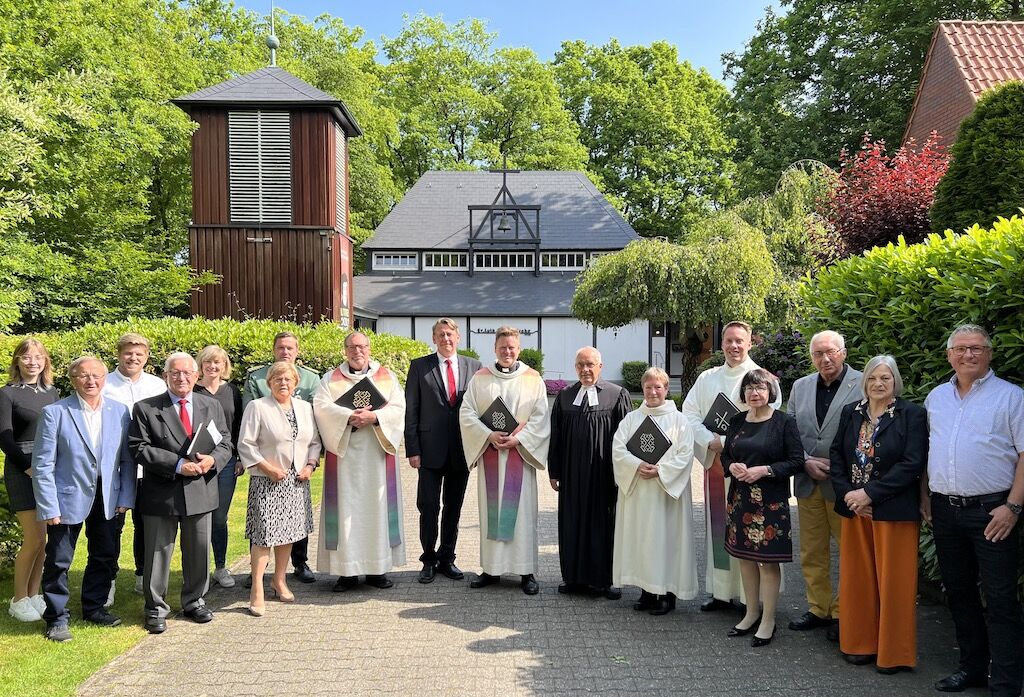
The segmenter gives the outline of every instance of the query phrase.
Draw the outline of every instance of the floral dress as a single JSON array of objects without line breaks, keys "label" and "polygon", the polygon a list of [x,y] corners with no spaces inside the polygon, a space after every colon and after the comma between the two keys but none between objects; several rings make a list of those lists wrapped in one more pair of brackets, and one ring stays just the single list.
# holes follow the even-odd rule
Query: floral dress
[{"label": "floral dress", "polygon": [[[747,422],[744,412],[731,419],[722,459],[730,483],[726,506],[727,520],[725,546],[731,556],[752,561],[781,563],[792,561],[792,543],[791,518],[788,500],[790,495],[789,478],[803,466],[803,452],[795,422],[783,412],[776,410],[768,420],[755,423]],[[770,465],[776,476],[763,478],[753,484],[738,481],[729,475],[728,466],[734,462],[743,462],[749,467]]]}]

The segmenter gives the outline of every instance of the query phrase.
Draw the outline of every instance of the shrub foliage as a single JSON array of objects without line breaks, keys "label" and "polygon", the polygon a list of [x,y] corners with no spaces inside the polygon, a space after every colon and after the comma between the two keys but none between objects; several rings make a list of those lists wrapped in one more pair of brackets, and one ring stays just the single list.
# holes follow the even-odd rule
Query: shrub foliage
[{"label": "shrub foliage", "polygon": [[649,366],[646,361],[627,361],[622,364],[623,385],[632,392],[638,392],[642,391],[642,383],[641,385],[642,376]]}]

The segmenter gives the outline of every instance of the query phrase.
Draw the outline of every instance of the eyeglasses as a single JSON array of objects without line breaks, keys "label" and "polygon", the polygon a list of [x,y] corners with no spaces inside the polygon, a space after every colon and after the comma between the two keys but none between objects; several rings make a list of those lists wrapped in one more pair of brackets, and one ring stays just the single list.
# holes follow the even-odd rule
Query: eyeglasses
[{"label": "eyeglasses", "polygon": [[92,380],[93,381],[98,381],[102,380],[105,376],[105,374],[101,374],[79,373],[74,376],[74,379],[84,382]]},{"label": "eyeglasses", "polygon": [[345,347],[345,351],[353,350],[368,351],[370,347],[369,344],[353,344]]},{"label": "eyeglasses", "polygon": [[834,358],[840,354],[845,349],[837,349],[833,348],[822,351],[813,351],[811,355],[813,359],[820,359],[826,356],[830,358]]},{"label": "eyeglasses", "polygon": [[196,374],[195,371],[175,370],[171,370],[166,373],[173,379],[190,378]]},{"label": "eyeglasses", "polygon": [[968,352],[973,355],[980,355],[991,348],[990,346],[975,345],[970,346],[954,346],[948,349],[950,352],[959,357],[965,356]]},{"label": "eyeglasses", "polygon": [[767,393],[771,391],[768,385],[749,385],[744,388],[745,393],[762,392]]}]

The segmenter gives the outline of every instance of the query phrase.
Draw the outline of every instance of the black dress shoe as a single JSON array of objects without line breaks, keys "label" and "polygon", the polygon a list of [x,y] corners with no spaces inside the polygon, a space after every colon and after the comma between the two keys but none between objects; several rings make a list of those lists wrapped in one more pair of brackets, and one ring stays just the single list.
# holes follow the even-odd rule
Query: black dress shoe
[{"label": "black dress shoe", "polygon": [[876,660],[876,654],[849,654],[843,653],[844,660],[853,665],[866,665],[872,663]]},{"label": "black dress shoe", "polygon": [[210,622],[213,618],[213,612],[206,605],[198,605],[184,612],[184,616],[196,623],[205,623]]},{"label": "black dress shoe", "polygon": [[741,628],[737,626],[732,627],[727,633],[727,637],[740,637],[748,635],[756,630],[760,623],[761,619],[760,617],[747,628]]},{"label": "black dress shoe", "polygon": [[533,574],[528,574],[526,575],[522,575],[520,584],[524,594],[531,595],[536,595],[539,591],[539,585]]},{"label": "black dress shoe", "polygon": [[435,578],[436,566],[432,563],[424,563],[423,567],[418,577],[418,581],[423,584],[430,584]]},{"label": "black dress shoe", "polygon": [[936,682],[934,686],[936,690],[946,692],[961,692],[969,688],[976,687],[986,687],[988,684],[988,679],[984,676],[973,675],[963,670],[959,670],[945,678]]},{"label": "black dress shoe", "polygon": [[799,619],[789,622],[788,629],[795,631],[805,631],[827,626],[831,624],[831,620],[827,618],[822,618],[807,610]]},{"label": "black dress shoe", "polygon": [[577,584],[562,583],[557,586],[557,592],[560,594],[574,594],[578,593],[579,589]]},{"label": "black dress shoe", "polygon": [[910,666],[904,666],[901,665],[897,666],[886,667],[878,666],[876,667],[876,671],[880,674],[888,675],[892,675],[898,673],[902,671],[912,671],[914,667]]},{"label": "black dress shoe", "polygon": [[500,580],[500,576],[496,576],[485,573],[480,573],[470,584],[471,589],[481,588],[498,583]]},{"label": "black dress shoe", "polygon": [[700,609],[703,612],[709,612],[732,609],[733,605],[726,601],[712,597],[710,599],[701,604]]},{"label": "black dress shoe", "polygon": [[654,604],[657,598],[657,596],[642,590],[639,600],[633,605],[633,609],[637,611],[649,611]]},{"label": "black dress shoe", "polygon": [[772,641],[776,633],[777,625],[773,630],[770,636],[766,638],[759,637],[755,635],[751,641],[751,646],[755,648],[761,647],[769,645]]},{"label": "black dress shoe", "polygon": [[665,595],[658,595],[648,612],[652,615],[658,616],[667,614],[675,609],[674,598],[670,593]]},{"label": "black dress shoe", "polygon": [[379,575],[366,575],[366,584],[378,589],[387,589],[393,587],[393,583],[384,573]]},{"label": "black dress shoe", "polygon": [[332,592],[343,592],[351,590],[358,586],[358,576],[340,576],[332,588]]},{"label": "black dress shoe", "polygon": [[465,576],[463,572],[452,562],[439,562],[437,565],[437,571],[446,577],[453,580],[463,580]]},{"label": "black dress shoe", "polygon": [[622,591],[620,587],[610,586],[604,590],[604,597],[609,600],[619,600],[622,596]]},{"label": "black dress shoe", "polygon": [[121,618],[114,615],[103,609],[101,609],[91,615],[84,617],[85,621],[97,625],[111,627],[119,626],[122,622]]},{"label": "black dress shoe", "polygon": [[295,567],[292,573],[294,578],[303,583],[314,583],[316,579],[313,573],[307,563],[304,562]]},{"label": "black dress shoe", "polygon": [[159,634],[166,631],[166,622],[164,618],[147,617],[144,626],[147,631],[152,634]]},{"label": "black dress shoe", "polygon": [[831,642],[838,643],[840,639],[840,628],[839,621],[835,619],[826,631],[826,639]]}]

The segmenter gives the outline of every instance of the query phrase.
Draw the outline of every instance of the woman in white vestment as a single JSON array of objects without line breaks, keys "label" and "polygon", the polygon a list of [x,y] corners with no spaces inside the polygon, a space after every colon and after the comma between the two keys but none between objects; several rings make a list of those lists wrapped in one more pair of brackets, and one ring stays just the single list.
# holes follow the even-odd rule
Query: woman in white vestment
[{"label": "woman in white vestment", "polygon": [[[674,610],[676,598],[693,599],[698,592],[690,490],[690,477],[693,459],[693,435],[687,420],[671,400],[667,401],[669,377],[661,368],[648,368],[643,377],[644,405],[626,416],[617,429],[613,443],[613,463],[615,479],[619,490],[614,534],[613,581],[616,586],[635,585],[641,588],[641,596],[633,609],[661,616]],[[645,462],[627,450],[627,443],[649,415],[672,443],[664,456],[656,463]]]}]

